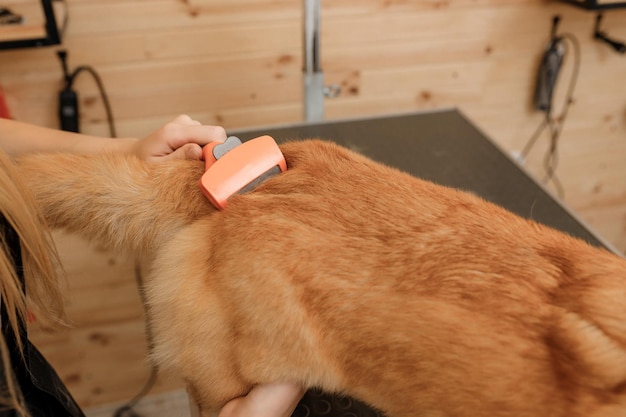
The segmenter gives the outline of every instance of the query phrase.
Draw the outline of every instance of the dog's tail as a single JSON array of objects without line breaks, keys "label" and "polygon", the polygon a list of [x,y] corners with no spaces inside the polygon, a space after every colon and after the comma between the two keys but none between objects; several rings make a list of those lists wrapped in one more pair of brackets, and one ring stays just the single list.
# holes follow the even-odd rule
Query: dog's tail
[{"label": "dog's tail", "polygon": [[65,229],[117,251],[128,252],[136,256],[142,256],[154,250],[159,243],[167,241],[170,235],[191,221],[216,211],[199,191],[198,181],[203,172],[203,164],[198,161],[175,161],[156,163],[142,161],[130,155],[118,154],[81,155],[63,154],[40,154],[24,156],[18,160],[18,169],[30,191],[41,206],[50,227]]}]

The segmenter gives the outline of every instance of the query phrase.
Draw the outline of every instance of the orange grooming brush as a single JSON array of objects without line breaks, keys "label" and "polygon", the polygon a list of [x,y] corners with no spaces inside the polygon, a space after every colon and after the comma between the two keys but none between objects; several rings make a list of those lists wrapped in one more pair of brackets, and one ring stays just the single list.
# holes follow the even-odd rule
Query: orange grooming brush
[{"label": "orange grooming brush", "polygon": [[243,143],[236,137],[230,137],[223,143],[212,142],[203,148],[206,170],[200,180],[200,187],[204,194],[215,207],[221,210],[225,208],[228,200],[232,195],[250,192],[265,180],[287,170],[286,162],[282,153],[273,138],[269,136],[262,136]]}]

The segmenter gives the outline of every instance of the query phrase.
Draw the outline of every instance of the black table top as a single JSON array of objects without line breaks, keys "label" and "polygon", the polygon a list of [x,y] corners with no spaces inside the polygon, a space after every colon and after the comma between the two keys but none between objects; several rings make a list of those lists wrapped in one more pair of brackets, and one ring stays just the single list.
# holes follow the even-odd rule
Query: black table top
[{"label": "black table top", "polygon": [[530,177],[510,158],[457,110],[445,110],[435,112],[407,114],[374,118],[305,124],[232,132],[228,132],[245,140],[266,134],[272,136],[278,143],[292,139],[320,138],[330,140],[359,152],[375,160],[397,168],[418,177],[440,184],[470,191],[519,215],[550,226],[598,246],[607,246],[597,236],[582,224],[576,217]]}]

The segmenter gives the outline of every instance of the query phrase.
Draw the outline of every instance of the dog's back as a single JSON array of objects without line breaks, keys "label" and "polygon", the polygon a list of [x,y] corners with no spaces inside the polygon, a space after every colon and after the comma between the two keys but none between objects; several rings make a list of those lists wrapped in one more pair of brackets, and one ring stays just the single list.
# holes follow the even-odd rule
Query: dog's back
[{"label": "dog's back", "polygon": [[424,182],[325,142],[307,141],[282,146],[290,170],[262,184],[255,192],[233,198],[224,212],[215,211],[196,188],[203,164],[185,161],[151,165],[120,154],[95,156],[42,155],[23,158],[20,168],[50,222],[134,255],[155,257],[153,277],[147,285],[156,338],[155,360],[184,374],[203,409],[214,408],[256,384],[281,380],[346,393],[376,406],[392,417],[417,415],[492,416],[626,416],[626,267],[623,259],[521,218],[471,195]]}]

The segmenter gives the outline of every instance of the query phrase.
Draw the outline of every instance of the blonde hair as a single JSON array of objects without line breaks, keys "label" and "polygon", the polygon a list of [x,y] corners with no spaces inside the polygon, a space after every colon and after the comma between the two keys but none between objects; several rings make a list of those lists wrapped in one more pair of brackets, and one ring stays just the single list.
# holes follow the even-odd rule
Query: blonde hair
[{"label": "blonde hair", "polygon": [[[13,164],[7,155],[0,151],[0,212],[9,226],[15,230],[20,243],[25,284],[28,290],[28,298],[24,293],[5,233],[0,232],[0,291],[1,301],[6,312],[10,327],[15,335],[19,351],[23,359],[24,348],[20,336],[20,323],[26,323],[27,311],[34,313],[39,321],[47,324],[64,322],[64,313],[63,300],[59,277],[61,269],[59,259],[50,234],[42,215],[34,201],[20,180]],[[21,415],[29,415],[19,388],[15,383],[8,346],[3,334],[0,338],[1,357],[4,368],[4,388],[0,395],[0,405],[14,409]]]}]

